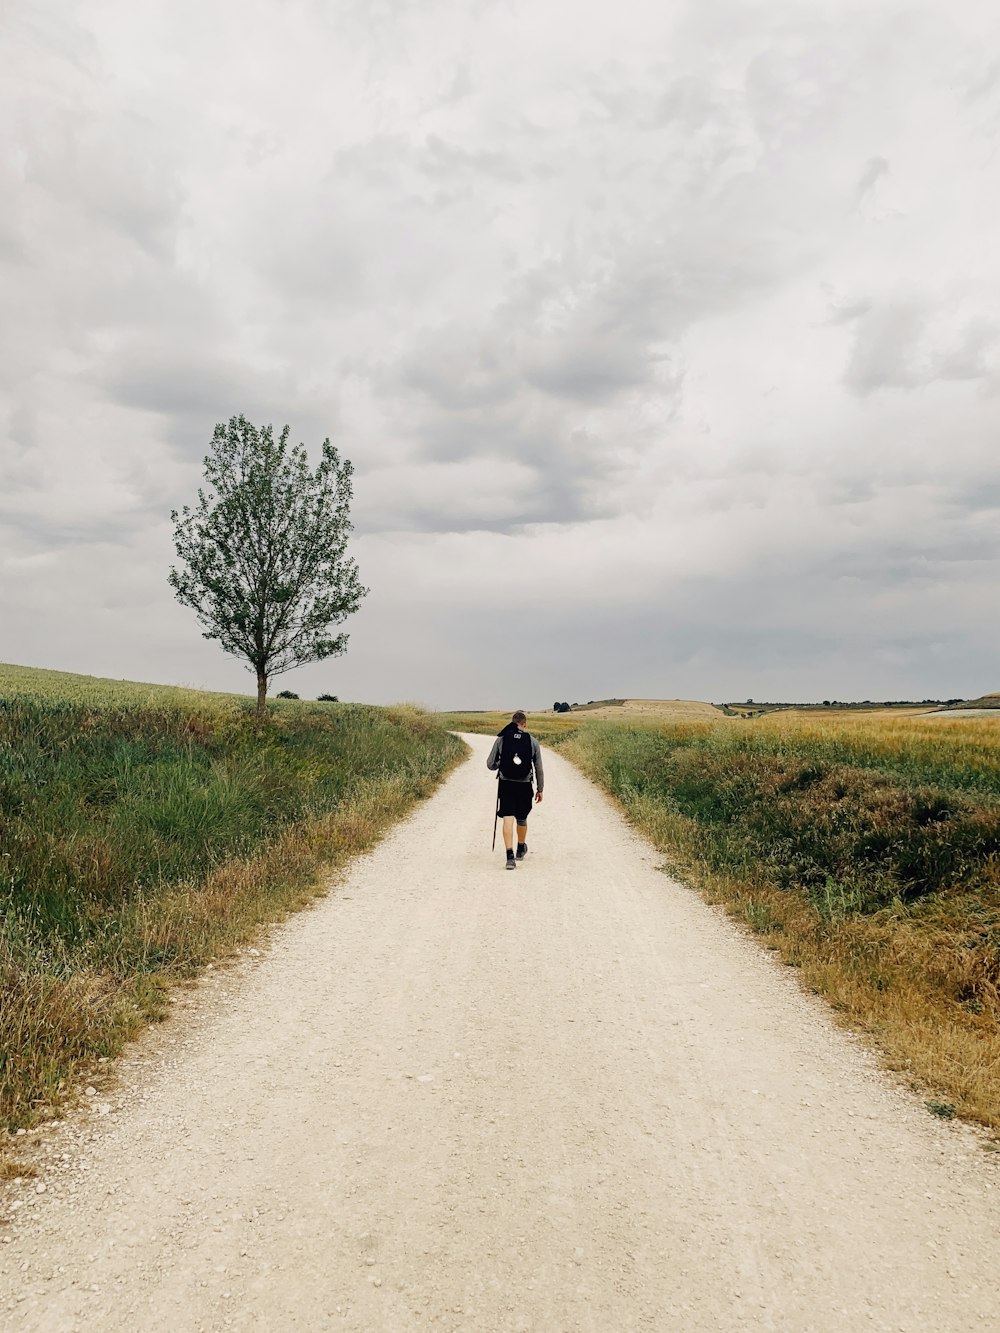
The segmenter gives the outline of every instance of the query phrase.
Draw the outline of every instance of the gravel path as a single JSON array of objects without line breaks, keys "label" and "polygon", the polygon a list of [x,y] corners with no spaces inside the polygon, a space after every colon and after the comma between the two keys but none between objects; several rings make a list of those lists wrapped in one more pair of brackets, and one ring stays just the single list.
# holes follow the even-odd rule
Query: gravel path
[{"label": "gravel path", "polygon": [[489,850],[494,785],[483,764],[490,740],[468,736],[475,757],[350,872],[330,896],[279,929],[261,954],[197,987],[193,1002],[131,1049],[112,1088],[88,1099],[93,1109],[46,1133],[45,1179],[8,1190],[0,1204],[0,1324],[6,1330],[392,1330],[444,1329],[478,1333],[778,1330],[960,1330],[1000,1328],[1000,1163],[972,1129],[934,1120],[915,1097],[895,1087],[778,962],[657,868],[658,856],[629,830],[602,795],[556,755],[546,754],[547,799],[531,816],[528,862],[511,874]]}]

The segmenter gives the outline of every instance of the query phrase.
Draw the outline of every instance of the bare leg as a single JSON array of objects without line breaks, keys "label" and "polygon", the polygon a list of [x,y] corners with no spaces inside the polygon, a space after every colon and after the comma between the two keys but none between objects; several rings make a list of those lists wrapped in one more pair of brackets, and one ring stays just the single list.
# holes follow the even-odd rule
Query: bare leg
[{"label": "bare leg", "polygon": [[503,839],[507,851],[513,851],[513,837],[515,817],[511,816],[503,816]]},{"label": "bare leg", "polygon": [[517,832],[518,842],[522,844],[526,843],[527,824],[517,824]]}]

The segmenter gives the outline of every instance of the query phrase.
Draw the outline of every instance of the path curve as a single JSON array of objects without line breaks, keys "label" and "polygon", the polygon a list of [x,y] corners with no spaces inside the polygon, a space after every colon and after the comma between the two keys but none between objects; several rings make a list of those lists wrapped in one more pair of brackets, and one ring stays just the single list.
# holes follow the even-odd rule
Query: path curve
[{"label": "path curve", "polygon": [[130,1049],[107,1114],[70,1122],[52,1141],[68,1158],[21,1201],[0,1251],[0,1325],[11,1330],[353,1330],[461,1330],[465,1333],[605,1333],[755,1329],[789,1333],[996,1328],[1000,1299],[1000,1172],[973,1130],[932,1120],[917,1099],[894,1086],[777,961],[657,867],[658,859],[597,790],[556,755],[546,753],[547,799],[531,816],[528,862],[513,874],[489,850],[494,786],[483,765],[489,739],[468,736],[474,758],[343,878],[332,894],[279,929],[261,956],[198,988],[203,1000]]}]

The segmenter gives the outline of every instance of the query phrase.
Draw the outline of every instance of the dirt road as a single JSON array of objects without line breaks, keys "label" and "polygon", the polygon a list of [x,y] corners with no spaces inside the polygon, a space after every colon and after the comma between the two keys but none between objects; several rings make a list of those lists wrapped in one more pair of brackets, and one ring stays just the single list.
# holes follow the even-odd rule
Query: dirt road
[{"label": "dirt road", "polygon": [[528,861],[513,874],[489,850],[494,786],[483,764],[489,740],[470,736],[475,758],[353,870],[332,895],[278,930],[261,955],[200,988],[198,1001],[133,1049],[110,1098],[98,1090],[91,1119],[56,1130],[52,1142],[68,1158],[37,1187],[13,1191],[15,1222],[1,1229],[0,1326],[6,1330],[317,1330],[533,1333],[735,1330],[960,1330],[1000,1328],[1000,1163],[969,1129],[934,1120],[917,1099],[895,1088],[775,960],[657,868],[657,856],[628,830],[606,800],[557,756],[546,757],[547,800],[531,817]]}]

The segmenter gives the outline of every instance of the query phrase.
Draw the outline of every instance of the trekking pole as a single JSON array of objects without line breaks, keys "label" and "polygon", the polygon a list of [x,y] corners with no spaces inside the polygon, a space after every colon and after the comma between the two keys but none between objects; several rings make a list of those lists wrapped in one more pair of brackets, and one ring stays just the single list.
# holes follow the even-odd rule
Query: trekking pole
[{"label": "trekking pole", "polygon": [[500,805],[499,782],[498,783],[498,789],[497,802],[494,826],[493,835],[492,850],[495,850],[496,835],[499,816]]}]

